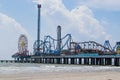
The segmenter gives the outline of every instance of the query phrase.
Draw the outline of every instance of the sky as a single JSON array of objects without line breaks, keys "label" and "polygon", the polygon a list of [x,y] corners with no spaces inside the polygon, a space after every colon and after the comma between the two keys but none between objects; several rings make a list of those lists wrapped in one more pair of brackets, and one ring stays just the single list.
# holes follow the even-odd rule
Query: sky
[{"label": "sky", "polygon": [[58,25],[61,25],[62,29],[62,36],[65,36],[65,34],[71,34],[72,36],[73,41],[79,42],[86,41],[95,41],[99,43],[104,44],[105,39],[106,40],[110,40],[112,47],[114,47],[115,43],[120,40],[119,34],[120,34],[120,7],[120,0],[71,0],[0,0],[0,49],[0,59],[12,59],[11,55],[17,52],[18,52],[18,39],[21,34],[25,34],[27,36],[28,40],[28,45],[29,45],[28,49],[32,54],[33,50],[33,44],[36,39],[37,27],[37,12],[38,14],[37,8],[37,4],[41,4],[42,5],[41,12],[41,39],[43,39],[45,35],[50,35],[55,38],[56,38],[56,29]]}]

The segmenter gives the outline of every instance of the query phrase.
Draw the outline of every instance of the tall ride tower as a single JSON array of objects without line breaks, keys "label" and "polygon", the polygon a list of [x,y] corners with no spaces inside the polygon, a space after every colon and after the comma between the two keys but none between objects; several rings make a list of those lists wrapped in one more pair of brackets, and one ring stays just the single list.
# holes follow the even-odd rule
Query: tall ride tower
[{"label": "tall ride tower", "polygon": [[61,47],[61,26],[58,26],[57,29],[57,47],[58,53],[60,53]]},{"label": "tall ride tower", "polygon": [[38,22],[37,35],[37,51],[36,51],[35,55],[40,55],[40,16],[41,4],[38,4],[37,8],[38,6]]}]

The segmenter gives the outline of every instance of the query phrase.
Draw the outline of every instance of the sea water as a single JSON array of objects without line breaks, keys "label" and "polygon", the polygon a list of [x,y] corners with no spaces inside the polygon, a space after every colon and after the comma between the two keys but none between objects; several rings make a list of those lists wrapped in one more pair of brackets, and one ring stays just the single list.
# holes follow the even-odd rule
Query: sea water
[{"label": "sea water", "polygon": [[51,72],[93,72],[98,71],[96,72],[103,71],[119,71],[120,73],[120,67],[110,66],[91,66],[77,65],[71,65],[57,64],[44,64],[30,63],[0,63],[0,74],[4,74],[19,73],[40,73],[44,72],[42,73],[48,72],[46,73]]}]

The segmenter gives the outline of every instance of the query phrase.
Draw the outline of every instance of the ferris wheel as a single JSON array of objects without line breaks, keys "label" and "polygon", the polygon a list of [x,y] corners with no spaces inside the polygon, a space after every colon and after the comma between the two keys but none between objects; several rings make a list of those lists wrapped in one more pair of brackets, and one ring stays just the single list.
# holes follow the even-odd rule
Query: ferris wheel
[{"label": "ferris wheel", "polygon": [[23,53],[27,51],[28,45],[28,41],[26,36],[22,34],[23,35],[20,35],[18,42],[18,47],[19,53]]}]

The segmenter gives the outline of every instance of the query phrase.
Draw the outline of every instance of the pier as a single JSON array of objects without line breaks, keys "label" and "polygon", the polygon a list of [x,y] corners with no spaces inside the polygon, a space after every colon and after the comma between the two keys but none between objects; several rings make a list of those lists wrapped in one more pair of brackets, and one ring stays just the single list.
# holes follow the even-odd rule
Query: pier
[{"label": "pier", "polygon": [[32,62],[38,63],[42,63],[49,64],[47,63],[52,64],[68,64],[83,65],[100,65],[104,66],[106,65],[109,66],[107,65],[114,66],[120,66],[120,56],[115,57],[117,56],[95,56],[97,57],[93,56],[95,57],[91,56],[55,56],[57,57],[53,56],[46,56],[42,57],[34,56],[30,58],[34,61]]},{"label": "pier", "polygon": [[57,39],[52,37],[51,36],[51,35],[44,36],[44,38],[45,39],[41,40],[40,31],[40,18],[41,6],[40,4],[36,7],[38,7],[38,18],[37,35],[37,41],[36,39],[33,45],[33,53],[31,54],[29,53],[28,46],[28,41],[26,36],[22,34],[19,38],[18,43],[18,52],[12,55],[13,59],[14,57],[15,62],[28,63],[36,63],[53,64],[67,64],[84,65],[101,65],[120,66],[120,41],[116,42],[115,46],[113,48],[110,44],[109,40],[105,40],[104,44],[101,44],[95,41],[91,41],[75,42],[73,40],[71,34],[66,34],[65,36],[61,37],[61,32],[62,30],[60,25],[57,26]]},{"label": "pier", "polygon": [[114,56],[116,55],[112,56],[114,55],[110,56],[106,56],[108,55],[104,56],[100,55],[102,56],[31,56],[31,58],[27,59],[23,58],[25,59],[20,59],[20,58],[12,62],[21,63],[35,63],[50,64],[67,64],[72,65],[70,64],[79,65],[93,65],[108,66],[120,66],[120,56]]},{"label": "pier", "polygon": [[0,63],[14,63],[18,61],[12,60],[0,60]]}]

